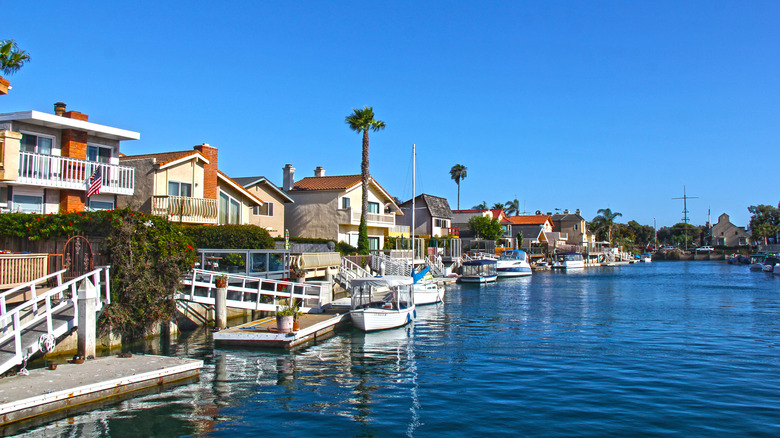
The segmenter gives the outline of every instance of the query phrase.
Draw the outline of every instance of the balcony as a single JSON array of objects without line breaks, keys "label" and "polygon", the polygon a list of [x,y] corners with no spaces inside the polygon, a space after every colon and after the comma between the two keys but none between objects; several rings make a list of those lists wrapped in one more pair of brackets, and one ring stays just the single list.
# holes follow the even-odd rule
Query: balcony
[{"label": "balcony", "polygon": [[216,224],[218,219],[218,204],[216,199],[210,199],[174,196],[169,196],[153,196],[152,199],[151,211],[153,215],[167,217],[169,221],[187,223]]},{"label": "balcony", "polygon": [[[367,225],[380,226],[395,226],[395,215],[381,214],[371,213],[367,213],[366,217]],[[353,224],[360,224],[361,216],[361,212],[357,211],[358,212],[352,212],[352,220]]]},{"label": "balcony", "polygon": [[26,152],[19,152],[19,169],[17,182],[29,185],[86,191],[89,179],[98,167],[101,167],[102,184],[101,193],[124,195],[134,195],[134,168],[130,167],[95,162],[67,157],[49,155]]}]

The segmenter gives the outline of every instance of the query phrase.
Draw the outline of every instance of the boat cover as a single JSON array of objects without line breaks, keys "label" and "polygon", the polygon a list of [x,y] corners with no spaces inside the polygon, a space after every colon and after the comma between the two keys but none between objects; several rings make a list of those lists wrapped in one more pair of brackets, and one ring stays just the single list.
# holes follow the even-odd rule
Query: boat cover
[{"label": "boat cover", "polygon": [[411,277],[401,276],[394,276],[386,275],[388,276],[374,277],[365,277],[353,279],[351,282],[352,287],[370,286],[377,287],[395,287],[409,285],[413,285],[413,280]]}]

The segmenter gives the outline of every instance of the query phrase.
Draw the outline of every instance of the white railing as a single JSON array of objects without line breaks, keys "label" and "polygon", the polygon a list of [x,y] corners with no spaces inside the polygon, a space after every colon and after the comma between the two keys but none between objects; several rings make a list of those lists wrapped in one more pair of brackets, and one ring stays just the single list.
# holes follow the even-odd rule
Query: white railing
[{"label": "white railing", "polygon": [[494,260],[498,260],[499,256],[495,254],[482,252],[475,252],[473,253],[469,253],[464,256],[464,260],[468,261],[475,260],[481,260],[485,259]]},{"label": "white railing", "polygon": [[425,258],[426,266],[430,267],[432,274],[436,277],[444,277],[444,266],[441,258],[436,256],[434,261],[432,261],[428,258]]},{"label": "white railing", "polygon": [[263,311],[275,311],[280,304],[280,300],[297,299],[302,300],[301,311],[307,313],[316,313],[321,311],[323,306],[330,302],[329,289],[319,284],[301,283],[282,280],[267,279],[243,275],[229,274],[213,271],[198,269],[194,270],[180,281],[186,287],[183,291],[176,294],[176,299],[189,301],[207,305],[216,305],[216,278],[222,275],[226,276],[228,281],[226,306],[243,309]]},{"label": "white railing", "polygon": [[[395,215],[391,215],[372,213],[367,213],[366,217],[367,223],[377,223],[387,225],[395,225]],[[361,219],[361,214],[358,210],[357,212],[352,212],[352,219],[353,223],[359,224]]]},{"label": "white railing", "polygon": [[374,276],[371,273],[357,264],[346,258],[342,257],[337,279],[342,286],[347,290],[351,289],[351,280],[357,278]]},{"label": "white railing", "polygon": [[81,190],[86,190],[89,179],[99,167],[101,171],[102,183],[101,193],[132,195],[134,191],[134,168],[130,167],[89,161],[74,158],[26,152],[20,152],[19,161],[19,171],[18,182],[33,185]]},{"label": "white railing", "polygon": [[153,215],[165,217],[174,222],[201,223],[216,224],[218,216],[218,203],[216,199],[211,199],[175,196],[152,196],[152,202],[151,211]]},{"label": "white railing", "polygon": [[[39,351],[38,337],[28,345],[23,345],[22,337],[25,332],[45,321],[46,333],[54,336],[55,340],[77,326],[78,316],[78,288],[83,281],[89,279],[98,290],[98,297],[103,298],[97,302],[96,310],[101,311],[104,304],[110,304],[110,266],[105,266],[63,283],[62,278],[63,270],[24,284],[0,294],[0,320],[1,328],[0,345],[3,351],[14,353],[9,359],[0,362],[0,374],[14,366],[22,363],[24,359]],[[32,297],[8,312],[6,303],[7,297],[28,293]],[[39,293],[38,285],[56,277],[56,285],[50,289]],[[62,318],[69,307],[73,307],[72,316],[62,323]],[[61,323],[55,325],[55,315]],[[13,346],[8,345],[13,339]],[[39,327],[36,331],[42,331]]]},{"label": "white railing", "polygon": [[371,264],[372,262],[372,269],[377,272],[383,273],[383,275],[390,275],[411,276],[412,268],[411,260],[404,258],[394,258],[383,254],[372,257]]}]

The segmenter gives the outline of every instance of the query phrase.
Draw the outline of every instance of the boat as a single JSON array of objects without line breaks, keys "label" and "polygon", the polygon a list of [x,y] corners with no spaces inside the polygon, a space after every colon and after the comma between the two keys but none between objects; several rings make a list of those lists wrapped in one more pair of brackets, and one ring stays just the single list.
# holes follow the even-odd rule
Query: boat
[{"label": "boat", "polygon": [[496,269],[498,277],[510,277],[527,276],[533,274],[525,251],[519,250],[507,250],[502,252],[500,257],[497,261]]},{"label": "boat", "polygon": [[776,264],[773,269],[773,274],[778,275],[780,275],[780,264]]},{"label": "boat", "polygon": [[463,263],[462,270],[462,274],[458,280],[465,283],[484,283],[497,281],[497,272],[496,268],[497,264],[497,260],[487,259],[480,259],[478,260],[470,260]]},{"label": "boat", "polygon": [[351,307],[350,314],[353,324],[359,329],[367,332],[394,328],[402,326],[410,322],[416,315],[414,297],[412,292],[413,278],[404,276],[359,277],[351,281]]},{"label": "boat", "polygon": [[552,266],[553,269],[561,269],[563,270],[584,268],[585,266],[582,254],[574,252],[568,252],[564,253],[560,253],[555,256],[555,261]]},{"label": "boat", "polygon": [[762,271],[763,269],[764,262],[768,255],[764,253],[755,253],[750,255],[750,271]]},{"label": "boat", "polygon": [[650,253],[641,253],[639,257],[641,262],[650,263],[652,260],[652,254]]},{"label": "boat", "polygon": [[771,255],[765,258],[762,268],[763,271],[772,273],[774,271],[774,267],[780,264],[780,260],[777,256]]}]

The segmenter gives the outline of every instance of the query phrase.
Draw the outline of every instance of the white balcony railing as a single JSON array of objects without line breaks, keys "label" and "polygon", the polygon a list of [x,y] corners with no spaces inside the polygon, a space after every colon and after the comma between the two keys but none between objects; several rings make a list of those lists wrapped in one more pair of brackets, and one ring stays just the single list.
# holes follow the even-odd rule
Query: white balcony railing
[{"label": "white balcony railing", "polygon": [[18,182],[36,186],[53,187],[86,191],[89,180],[97,168],[101,167],[102,184],[101,193],[107,193],[125,195],[132,195],[134,191],[134,168],[105,163],[101,163],[67,157],[49,155],[26,152],[20,152],[19,161],[19,171]]},{"label": "white balcony railing", "polygon": [[174,196],[152,196],[152,215],[167,217],[171,221],[177,222],[194,223],[216,224],[218,217],[218,204],[216,199],[210,199]]},{"label": "white balcony railing", "polygon": [[[369,224],[379,224],[387,226],[388,225],[395,225],[395,215],[380,214],[372,213],[367,213],[366,219]],[[353,210],[352,217],[353,223],[359,224],[361,219],[361,214],[359,211],[355,212]]]}]

